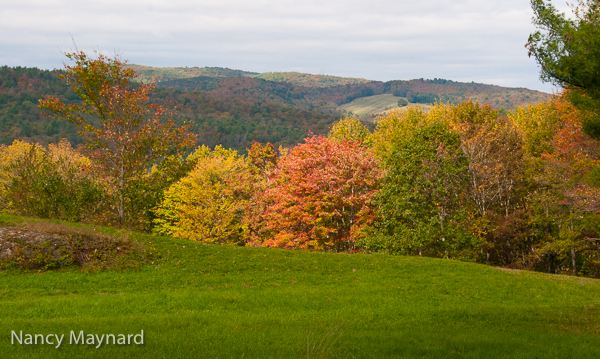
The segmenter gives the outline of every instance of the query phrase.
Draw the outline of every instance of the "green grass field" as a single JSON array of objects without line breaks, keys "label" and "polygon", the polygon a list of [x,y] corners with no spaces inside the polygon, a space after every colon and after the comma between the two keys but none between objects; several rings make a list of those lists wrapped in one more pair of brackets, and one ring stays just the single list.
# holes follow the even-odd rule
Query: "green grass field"
[{"label": "green grass field", "polygon": [[[391,94],[383,94],[359,98],[358,98],[344,105],[338,106],[338,111],[345,112],[350,112],[358,117],[373,116],[383,113],[392,109],[398,108],[398,100],[402,97],[398,97]],[[423,104],[411,104],[408,106],[420,106],[428,109],[431,105]]]},{"label": "green grass field", "polygon": [[[477,264],[441,259],[382,255],[340,254],[210,245],[163,237],[133,234],[133,238],[156,246],[157,258],[137,271],[84,273],[76,269],[57,272],[33,273],[13,269],[0,272],[0,358],[307,358],[307,336],[310,358],[600,358],[600,281],[530,272],[508,271]],[[70,330],[87,334],[137,334],[144,330],[144,345],[77,345],[68,343]],[[35,334],[65,334],[63,344],[57,349],[50,345],[11,345],[11,331]],[[20,217],[0,216],[0,221],[23,221]],[[102,229],[110,234],[114,229]]]}]

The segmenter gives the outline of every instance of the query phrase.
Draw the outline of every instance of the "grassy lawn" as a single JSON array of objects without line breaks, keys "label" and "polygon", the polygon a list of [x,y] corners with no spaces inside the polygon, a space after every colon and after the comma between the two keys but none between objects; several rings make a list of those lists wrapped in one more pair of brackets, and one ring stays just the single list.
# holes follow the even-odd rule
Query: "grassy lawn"
[{"label": "grassy lawn", "polygon": [[[163,237],[134,234],[135,239],[155,246],[157,258],[137,271],[84,273],[76,269],[57,272],[33,273],[13,269],[0,272],[0,357],[8,358],[307,358],[307,337],[312,358],[600,358],[600,281],[527,272],[501,270],[483,265],[440,259],[381,255],[339,254],[209,245]],[[68,343],[70,330],[87,334],[138,334],[144,330],[144,345],[76,345]],[[57,349],[51,345],[11,345],[11,330],[34,334],[65,334],[63,344]],[[24,220],[17,217],[0,216],[0,222]]]},{"label": "grassy lawn", "polygon": [[[398,97],[391,94],[383,94],[359,98],[358,98],[346,104],[339,106],[337,109],[342,112],[347,111],[359,117],[375,115],[385,112],[391,109],[397,108],[398,100],[402,97]],[[408,106],[420,106],[427,109],[431,106],[427,104],[411,104]]]}]

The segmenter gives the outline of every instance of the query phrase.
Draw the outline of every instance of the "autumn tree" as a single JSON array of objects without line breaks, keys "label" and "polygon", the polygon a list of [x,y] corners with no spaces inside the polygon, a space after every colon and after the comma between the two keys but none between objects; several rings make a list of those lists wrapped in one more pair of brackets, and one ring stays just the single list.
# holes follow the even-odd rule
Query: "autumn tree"
[{"label": "autumn tree", "polygon": [[262,194],[260,200],[267,204],[263,208],[264,227],[260,233],[262,237],[257,238],[258,243],[266,246],[295,249],[320,249],[340,251],[355,248],[355,241],[363,235],[363,229],[374,220],[374,206],[372,200],[384,172],[379,165],[379,161],[363,146],[358,142],[345,141],[341,142],[319,136],[305,139],[306,143],[298,145],[279,161],[271,177],[272,184]]},{"label": "autumn tree", "polygon": [[126,205],[132,198],[131,190],[136,182],[154,165],[170,155],[177,154],[194,144],[194,136],[186,132],[187,126],[178,127],[172,118],[172,114],[165,107],[148,103],[148,96],[155,86],[150,84],[132,84],[131,80],[135,77],[135,72],[116,56],[113,59],[99,53],[95,59],[83,52],[66,53],[67,58],[75,63],[71,66],[65,64],[65,71],[61,76],[81,99],[81,104],[66,105],[57,98],[50,97],[39,101],[39,107],[48,111],[50,117],[68,121],[78,126],[83,137],[88,155],[109,182],[112,192],[120,226],[126,221]]},{"label": "autumn tree", "polygon": [[522,232],[529,242],[527,247],[519,249],[515,257],[523,259],[524,267],[547,271],[552,273],[563,272],[570,268],[573,274],[590,272],[586,265],[592,262],[597,255],[597,247],[600,243],[592,238],[599,238],[598,202],[599,198],[598,186],[600,182],[596,178],[599,156],[598,142],[583,132],[582,113],[568,101],[569,95],[561,94],[544,103],[519,109],[509,115],[509,119],[517,128],[523,139],[523,174],[527,184],[527,192],[521,195],[528,213],[521,216],[527,224]]},{"label": "autumn tree", "polygon": [[193,170],[188,175],[172,185],[165,193],[164,198],[156,210],[155,232],[175,237],[212,243],[244,243],[244,226],[242,219],[248,197],[241,187],[249,177],[245,160],[233,150],[226,150],[219,146],[212,152],[207,147],[203,146],[190,156],[196,164]]},{"label": "autumn tree", "polygon": [[240,186],[246,186],[245,190],[249,195],[245,210],[243,221],[245,228],[248,241],[256,245],[260,245],[263,234],[267,230],[266,220],[264,214],[270,204],[264,197],[264,192],[275,184],[273,181],[273,174],[279,161],[287,150],[281,148],[278,153],[272,144],[268,143],[264,145],[255,141],[248,150],[247,160],[249,177],[245,181],[241,181]]},{"label": "autumn tree", "polygon": [[90,163],[89,159],[75,152],[65,139],[57,144],[50,144],[48,150],[37,144],[29,144],[16,139],[11,146],[0,147],[0,207],[5,206],[6,210],[22,214],[48,218],[63,219],[71,221],[91,220],[102,211],[102,203],[101,199],[104,193],[104,187],[90,172]]},{"label": "autumn tree", "polygon": [[570,18],[556,9],[548,0],[531,0],[531,5],[534,11],[533,23],[537,26],[538,30],[530,35],[526,46],[541,67],[541,78],[571,90],[568,94],[570,101],[582,112],[582,128],[585,133],[596,139],[600,139],[600,2],[596,0],[579,0],[572,7],[574,18]]},{"label": "autumn tree", "polygon": [[365,243],[369,249],[389,252],[435,256],[460,256],[462,252],[472,250],[477,239],[471,236],[465,223],[466,197],[466,190],[468,178],[468,160],[460,148],[460,134],[452,128],[451,123],[445,119],[430,115],[419,108],[410,108],[405,111],[395,111],[377,119],[377,128],[374,134],[375,140],[374,148],[389,169],[376,199],[379,208],[380,222],[374,226],[373,233]]},{"label": "autumn tree", "polygon": [[588,264],[592,261],[597,259],[597,246],[600,234],[600,143],[583,132],[582,116],[580,112],[563,98],[555,99],[553,104],[561,121],[561,126],[557,131],[553,139],[553,151],[541,155],[545,165],[544,172],[548,182],[552,184],[550,193],[554,198],[553,215],[556,229],[552,240],[541,247],[543,251],[550,251],[555,253],[559,259],[569,263],[574,275],[578,275],[578,264]]},{"label": "autumn tree", "polygon": [[349,117],[345,117],[334,123],[327,137],[340,141],[359,141],[365,145],[371,145],[372,141],[371,137],[371,133],[367,127],[357,118]]},{"label": "autumn tree", "polygon": [[446,118],[460,135],[460,149],[468,160],[468,183],[464,190],[465,198],[465,205],[468,210],[467,222],[471,231],[486,240],[482,245],[486,261],[501,264],[511,263],[519,252],[527,248],[526,223],[523,219],[527,217],[524,203],[527,189],[523,163],[523,142],[521,134],[513,123],[506,116],[499,116],[499,112],[487,105],[481,105],[468,100],[456,105],[436,105],[428,115],[438,118]]}]

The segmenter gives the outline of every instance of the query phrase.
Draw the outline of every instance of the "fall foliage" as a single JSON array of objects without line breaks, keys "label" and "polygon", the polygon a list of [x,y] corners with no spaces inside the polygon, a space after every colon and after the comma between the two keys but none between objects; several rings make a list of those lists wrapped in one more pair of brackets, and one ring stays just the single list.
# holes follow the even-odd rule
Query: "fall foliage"
[{"label": "fall foliage", "polygon": [[374,206],[371,201],[376,192],[380,179],[384,173],[375,157],[358,142],[339,142],[318,136],[306,139],[306,144],[300,144],[279,160],[270,178],[271,183],[262,194],[259,200],[266,204],[263,216],[265,224],[260,237],[254,239],[260,244],[273,247],[307,249],[326,249],[338,251],[355,248],[355,240],[363,236],[363,228],[375,220]]},{"label": "fall foliage", "polygon": [[[130,82],[136,74],[120,60],[99,55],[94,60],[83,53],[67,54],[75,63],[60,74],[80,101],[53,97],[40,101],[40,105],[55,121],[66,120],[79,128],[85,142],[77,151],[65,139],[42,145],[18,141],[0,148],[0,204],[2,211],[58,219],[115,224],[115,220],[140,230],[202,242],[341,252],[378,252],[458,259],[500,266],[597,277],[600,259],[600,143],[586,132],[587,113],[573,104],[570,89],[545,102],[505,112],[475,101],[453,98],[426,108],[417,106],[394,110],[378,117],[374,127],[356,118],[342,118],[331,126],[328,136],[312,135],[300,142],[310,121],[310,101],[328,98],[319,108],[321,121],[314,127],[325,133],[334,116],[327,101],[351,101],[350,97],[390,90],[423,97],[453,83],[440,79],[390,84],[389,88],[376,83],[349,84],[345,90],[324,86],[316,92],[301,90],[286,82],[274,83],[249,77],[189,78],[186,86],[203,86],[210,90],[183,92],[178,89],[158,89],[160,104],[150,104],[153,85]],[[210,126],[185,126],[165,105],[165,93],[180,96],[182,114],[193,114],[192,108],[210,112],[215,126],[232,135],[238,125],[255,134],[253,125],[246,128],[241,117],[263,121],[264,134],[292,118],[291,127],[276,135],[286,139],[288,147],[250,141],[257,137],[233,139],[237,147],[250,142],[249,148],[239,151],[215,145]],[[185,132],[192,128],[204,143],[188,154],[196,136]],[[265,90],[277,92],[279,97],[267,100]]]},{"label": "fall foliage", "polygon": [[[88,155],[97,168],[110,184],[120,225],[125,221],[126,202],[130,199],[130,185],[143,175],[154,164],[166,156],[177,154],[194,143],[194,136],[186,132],[187,126],[177,127],[166,107],[147,103],[150,93],[155,85],[143,84],[131,89],[130,81],[135,75],[134,71],[125,67],[123,62],[117,57],[109,58],[99,53],[95,60],[83,52],[66,53],[67,58],[75,62],[74,66],[65,65],[65,72],[60,75],[81,99],[81,104],[66,105],[58,98],[50,97],[40,101],[39,107],[50,112],[49,116],[69,121],[80,128]],[[91,119],[98,119],[99,125],[95,126]]]}]

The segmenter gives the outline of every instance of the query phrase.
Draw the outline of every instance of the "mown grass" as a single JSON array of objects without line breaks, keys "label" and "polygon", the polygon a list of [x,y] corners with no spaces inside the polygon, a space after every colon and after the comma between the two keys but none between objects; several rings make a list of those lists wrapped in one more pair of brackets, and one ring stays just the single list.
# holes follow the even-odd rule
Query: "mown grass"
[{"label": "mown grass", "polygon": [[[307,332],[311,358],[600,358],[600,281],[527,272],[507,271],[472,263],[426,258],[381,255],[339,254],[209,245],[163,237],[133,234],[130,238],[157,246],[157,260],[136,270],[110,271],[86,274],[77,269],[41,273],[12,270],[0,272],[0,357],[8,358],[307,358]],[[104,345],[97,349],[91,345],[63,345],[57,349],[49,345],[11,345],[11,330],[34,334],[65,334],[65,343],[71,330],[94,334],[145,333],[145,345]],[[0,221],[16,223],[27,219],[0,215]],[[103,228],[109,234],[116,230]]]}]

